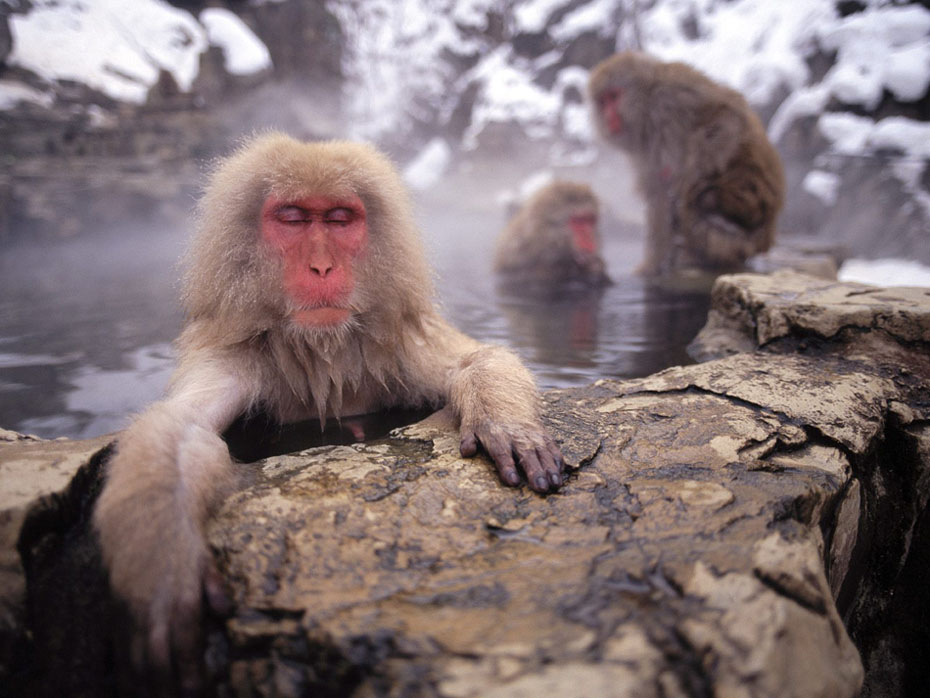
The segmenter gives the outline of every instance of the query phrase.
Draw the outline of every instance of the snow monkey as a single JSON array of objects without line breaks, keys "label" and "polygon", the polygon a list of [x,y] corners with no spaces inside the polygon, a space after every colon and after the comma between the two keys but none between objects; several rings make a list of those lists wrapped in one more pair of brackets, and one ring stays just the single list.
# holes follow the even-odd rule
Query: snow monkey
[{"label": "snow monkey", "polygon": [[586,184],[557,180],[541,188],[529,198],[507,225],[498,241],[494,268],[509,282],[549,286],[566,282],[579,282],[587,286],[599,286],[609,283],[600,249],[600,238],[598,226],[598,201],[592,189]]},{"label": "snow monkey", "polygon": [[607,141],[630,154],[637,171],[640,189],[646,200],[648,233],[645,259],[640,271],[645,274],[661,274],[690,267],[718,270],[740,267],[749,256],[769,249],[774,239],[776,218],[782,206],[785,187],[783,169],[778,155],[767,138],[763,125],[740,93],[718,84],[683,63],[664,63],[639,53],[623,52],[604,60],[593,69],[588,84],[598,130]]},{"label": "snow monkey", "polygon": [[189,688],[198,684],[200,613],[224,596],[203,535],[206,519],[232,477],[231,459],[221,433],[240,415],[261,411],[283,422],[369,413],[389,406],[449,404],[460,426],[460,453],[467,458],[484,448],[506,485],[520,484],[520,467],[531,489],[543,493],[562,486],[564,465],[560,449],[541,426],[539,397],[532,376],[511,351],[474,341],[444,322],[433,305],[431,277],[401,178],[388,159],[370,146],[345,142],[301,142],[276,132],[254,138],[216,167],[200,201],[199,224],[189,252],[183,297],[187,318],[178,342],[178,364],[165,398],[149,407],[119,437],[93,517],[113,593],[127,605],[135,625],[132,652],[134,663]]}]

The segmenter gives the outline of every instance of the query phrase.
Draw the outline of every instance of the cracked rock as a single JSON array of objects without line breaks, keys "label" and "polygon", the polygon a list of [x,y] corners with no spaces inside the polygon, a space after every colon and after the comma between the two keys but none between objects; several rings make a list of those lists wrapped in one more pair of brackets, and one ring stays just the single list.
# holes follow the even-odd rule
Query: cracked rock
[{"label": "cracked rock", "polygon": [[[244,483],[208,523],[209,546],[234,595],[233,616],[209,627],[208,657],[219,696],[380,696],[445,698],[622,696],[831,697],[920,695],[928,678],[926,578],[930,545],[930,383],[926,339],[915,330],[930,307],[930,298],[874,311],[897,321],[867,320],[857,305],[855,331],[827,331],[811,344],[812,317],[828,314],[831,298],[851,298],[826,282],[795,275],[774,281],[743,275],[726,278],[727,296],[747,299],[735,317],[785,317],[781,339],[755,340],[743,353],[630,381],[602,380],[591,386],[546,393],[546,419],[572,467],[564,489],[548,496],[502,486],[487,459],[461,459],[452,420],[445,411],[368,443],[316,447],[240,465]],[[35,491],[25,524],[12,518],[30,497],[4,500],[3,514],[19,536],[18,561],[29,591],[29,627],[21,596],[7,600],[20,613],[5,631],[3,672],[14,695],[110,695],[113,690],[105,607],[108,594],[86,518],[106,463],[105,453],[76,468],[99,443],[19,441],[0,446],[4,474],[60,464],[69,474]],[[826,321],[825,327],[852,328],[846,319]]]}]

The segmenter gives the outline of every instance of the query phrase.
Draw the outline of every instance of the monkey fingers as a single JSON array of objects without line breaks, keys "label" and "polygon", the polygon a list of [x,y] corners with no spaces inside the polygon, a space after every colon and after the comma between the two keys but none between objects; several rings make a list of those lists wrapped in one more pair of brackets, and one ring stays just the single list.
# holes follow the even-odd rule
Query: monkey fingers
[{"label": "monkey fingers", "polygon": [[201,601],[192,597],[187,599],[182,598],[164,599],[152,605],[147,628],[138,628],[132,642],[132,668],[138,684],[147,687],[141,694],[147,696],[199,696],[203,690],[202,657]]},{"label": "monkey fingers", "polygon": [[520,477],[516,466],[517,462],[525,473],[528,485],[535,491],[544,493],[561,486],[563,482],[562,474],[564,460],[558,447],[539,427],[525,427],[516,429],[517,435],[512,434],[496,425],[486,424],[464,431],[459,450],[463,456],[469,457],[476,454],[479,443],[494,462],[503,481],[512,486],[520,484]]},{"label": "monkey fingers", "polygon": [[205,689],[204,636],[204,614],[222,617],[230,615],[232,605],[222,577],[210,561],[198,563],[191,561],[194,567],[203,565],[202,580],[176,588],[163,587],[157,598],[151,600],[146,613],[138,610],[134,613],[134,629],[130,645],[131,674],[136,680],[130,687],[132,693],[141,696],[200,696]]},{"label": "monkey fingers", "polygon": [[542,438],[514,439],[514,451],[526,475],[529,486],[537,492],[546,492],[552,489],[556,489],[563,484],[562,472],[564,464],[564,460],[559,449],[547,435],[542,435]]},{"label": "monkey fingers", "polygon": [[[474,431],[468,430],[464,432],[460,444],[460,452],[463,457],[471,457],[476,455],[480,444],[495,464],[502,480],[507,484],[513,486],[519,485],[521,480],[515,465],[509,441],[504,433],[499,430],[491,428],[479,428]],[[478,433],[479,429],[482,433]]]}]

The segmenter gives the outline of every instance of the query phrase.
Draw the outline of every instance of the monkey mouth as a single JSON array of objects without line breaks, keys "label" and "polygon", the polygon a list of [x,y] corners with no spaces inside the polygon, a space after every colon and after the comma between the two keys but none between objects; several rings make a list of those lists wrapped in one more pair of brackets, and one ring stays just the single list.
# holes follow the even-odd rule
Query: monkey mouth
[{"label": "monkey mouth", "polygon": [[320,306],[311,308],[301,308],[294,310],[291,314],[291,319],[297,324],[304,327],[318,328],[335,327],[341,326],[348,321],[351,315],[350,309],[344,307],[326,306]]}]

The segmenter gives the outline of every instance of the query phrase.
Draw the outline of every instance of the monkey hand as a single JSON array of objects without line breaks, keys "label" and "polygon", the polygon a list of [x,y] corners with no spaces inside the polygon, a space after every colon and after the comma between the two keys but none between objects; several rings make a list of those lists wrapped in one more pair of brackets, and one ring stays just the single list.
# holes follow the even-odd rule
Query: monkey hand
[{"label": "monkey hand", "polygon": [[[108,465],[107,480],[95,508],[94,521],[113,596],[125,622],[116,626],[119,679],[132,681],[133,692],[151,696],[200,695],[204,684],[204,613],[227,614],[230,606],[223,582],[212,561],[202,529],[206,517],[207,499],[204,490],[216,486],[229,454],[220,437],[172,415],[145,415],[136,423],[144,429],[130,428],[119,441],[116,454]],[[152,441],[146,431],[159,426],[164,440]]]},{"label": "monkey hand", "polygon": [[563,484],[564,459],[559,447],[538,422],[516,425],[503,425],[493,421],[485,420],[469,426],[462,424],[460,450],[462,456],[470,457],[476,454],[480,445],[494,462],[502,480],[510,486],[520,485],[520,480],[517,465],[523,470],[530,488],[541,493],[557,489]]},{"label": "monkey hand", "polygon": [[127,675],[120,678],[151,687],[146,695],[199,695],[203,688],[203,616],[205,610],[226,615],[229,605],[221,577],[214,567],[202,537],[191,529],[191,521],[182,515],[169,522],[156,515],[157,521],[148,521],[147,527],[161,527],[157,538],[151,533],[136,536],[122,515],[114,532],[107,514],[97,517],[104,556],[107,562],[112,592],[126,622],[116,628],[121,668]]}]

